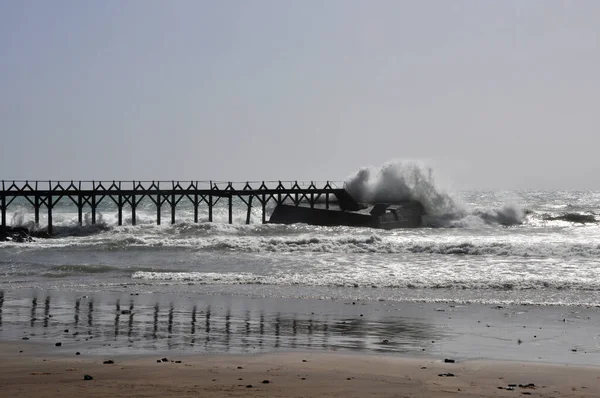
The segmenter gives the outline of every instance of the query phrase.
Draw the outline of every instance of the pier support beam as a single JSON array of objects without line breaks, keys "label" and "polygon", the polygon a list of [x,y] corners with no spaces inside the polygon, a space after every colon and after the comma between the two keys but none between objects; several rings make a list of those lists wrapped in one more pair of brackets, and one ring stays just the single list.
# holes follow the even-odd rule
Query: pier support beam
[{"label": "pier support beam", "polygon": [[173,192],[171,195],[171,224],[175,224],[176,219],[175,216],[176,208],[175,195]]},{"label": "pier support beam", "polygon": [[198,223],[198,210],[199,204],[198,199],[198,195],[196,192],[194,195],[194,223]]},{"label": "pier support beam", "polygon": [[6,227],[6,196],[4,195],[3,194],[0,200],[2,202],[0,203],[1,219],[1,223],[2,227]]},{"label": "pier support beam", "polygon": [[80,193],[78,196],[78,206],[77,204],[78,210],[78,222],[79,226],[82,226],[83,224],[83,199]]},{"label": "pier support beam", "polygon": [[38,195],[35,195],[34,200],[34,218],[36,227],[39,227],[40,213],[40,206],[39,199],[40,199]]},{"label": "pier support beam", "polygon": [[95,193],[92,193],[91,202],[91,211],[92,225],[95,225],[96,223],[96,206],[97,208],[96,201],[96,197]]},{"label": "pier support beam", "polygon": [[122,226],[123,200],[122,196],[120,195],[118,195],[118,199],[117,203],[118,209],[118,225],[121,226]]},{"label": "pier support beam", "polygon": [[52,216],[52,212],[53,204],[52,195],[47,195],[47,200],[48,221],[47,231],[49,235],[52,235],[53,231],[53,227],[52,223],[53,221]]},{"label": "pier support beam", "polygon": [[233,209],[232,198],[232,194],[228,195],[228,210],[229,220],[229,224],[232,224],[233,222]]},{"label": "pier support beam", "polygon": [[213,199],[212,195],[209,195],[208,205],[209,209],[209,222],[213,222]]},{"label": "pier support beam", "polygon": [[264,194],[262,194],[262,202],[261,200],[262,208],[262,224],[266,224],[266,195]]},{"label": "pier support beam", "polygon": [[250,224],[251,218],[252,201],[254,196],[250,196],[249,199],[248,203],[247,210],[246,224]]},{"label": "pier support beam", "polygon": [[160,194],[158,195],[157,196],[157,200],[156,204],[157,208],[157,225],[161,225],[161,213],[162,199]]},{"label": "pier support beam", "polygon": [[132,218],[132,225],[135,226],[136,224],[136,199],[135,195],[132,195],[130,199],[131,204]]}]

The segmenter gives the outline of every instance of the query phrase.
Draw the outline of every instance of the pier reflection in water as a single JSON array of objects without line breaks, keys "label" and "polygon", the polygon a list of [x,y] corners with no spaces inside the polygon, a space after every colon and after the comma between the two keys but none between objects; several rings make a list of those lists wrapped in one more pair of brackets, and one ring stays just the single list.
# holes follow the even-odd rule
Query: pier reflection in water
[{"label": "pier reflection in water", "polygon": [[0,339],[7,340],[29,337],[32,341],[46,339],[91,350],[110,347],[137,351],[160,350],[182,350],[196,352],[225,352],[238,353],[298,349],[381,351],[402,353],[419,352],[431,342],[441,336],[442,332],[431,325],[417,319],[399,316],[399,312],[376,312],[368,307],[328,301],[304,300],[250,299],[242,297],[202,296],[186,298],[155,295],[95,294],[89,296],[58,292],[17,291],[13,292],[0,292]]}]

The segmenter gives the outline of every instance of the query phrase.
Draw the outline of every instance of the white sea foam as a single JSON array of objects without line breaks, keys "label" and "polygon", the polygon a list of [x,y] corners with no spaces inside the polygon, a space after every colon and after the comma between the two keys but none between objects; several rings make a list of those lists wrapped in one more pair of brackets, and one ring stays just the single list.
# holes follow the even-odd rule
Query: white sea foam
[{"label": "white sea foam", "polygon": [[514,225],[522,223],[524,219],[524,211],[517,205],[505,205],[499,208],[472,210],[454,196],[444,190],[436,183],[433,170],[419,162],[393,161],[378,167],[368,167],[362,168],[353,176],[347,179],[344,186],[349,193],[359,202],[374,203],[392,203],[410,200],[419,201],[424,207],[426,215],[423,220],[425,225],[431,227],[462,227],[494,224],[507,225]]},{"label": "white sea foam", "polygon": [[244,272],[221,273],[213,272],[158,272],[138,271],[131,275],[133,279],[152,281],[169,281],[177,283],[190,283],[202,285],[243,285],[248,284],[290,286],[307,286],[371,288],[448,289],[490,290],[523,290],[538,289],[600,291],[600,282],[594,277],[575,275],[565,278],[549,278],[515,272],[510,274],[492,271],[484,277],[479,274],[450,269],[445,274],[441,274],[432,269],[408,269],[398,269],[393,272],[388,268],[383,270],[374,268],[364,272],[350,271],[340,272],[334,270],[317,274],[307,273],[282,272],[266,275]]}]

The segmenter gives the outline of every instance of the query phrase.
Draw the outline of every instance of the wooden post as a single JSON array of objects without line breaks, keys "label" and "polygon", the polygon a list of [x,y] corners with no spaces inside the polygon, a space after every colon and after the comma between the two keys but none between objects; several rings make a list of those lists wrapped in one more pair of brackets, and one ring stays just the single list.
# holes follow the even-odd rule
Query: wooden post
[{"label": "wooden post", "polygon": [[81,194],[79,191],[78,196],[78,224],[81,226],[83,223],[83,213],[82,215],[83,207],[83,199]]},{"label": "wooden post", "polygon": [[175,194],[173,189],[171,196],[171,224],[175,224],[176,219],[175,218],[176,205],[175,198]]},{"label": "wooden post", "polygon": [[250,224],[251,217],[252,201],[254,196],[252,195],[250,195],[248,202],[247,211],[246,224]]},{"label": "wooden post", "polygon": [[[47,200],[48,222],[48,224],[47,231],[49,235],[52,235],[53,230],[52,223],[52,206],[53,208],[52,195],[48,193]],[[51,189],[50,185],[48,189]]]},{"label": "wooden post", "polygon": [[233,219],[232,208],[233,207],[232,200],[232,196],[230,193],[228,196],[228,202],[229,224],[231,224],[233,223]]},{"label": "wooden post", "polygon": [[[0,204],[1,210],[1,223],[2,227],[6,227],[6,197],[4,193],[1,198],[1,206]],[[4,186],[3,189],[4,191]]]},{"label": "wooden post", "polygon": [[161,199],[162,201],[161,194],[158,194],[157,197],[157,204],[156,202],[157,210],[157,225],[161,225],[161,208],[162,204]]},{"label": "wooden post", "polygon": [[117,194],[118,198],[118,204],[117,202],[118,210],[118,225],[121,226],[122,224],[122,216],[123,200],[122,195],[119,193]]},{"label": "wooden post", "polygon": [[212,194],[209,194],[209,199],[208,203],[209,211],[209,222],[212,222],[213,220],[213,199]]},{"label": "wooden post", "polygon": [[[297,207],[299,203],[299,195],[297,189],[298,188],[293,189],[296,191],[295,196],[295,197],[294,203]],[[298,186],[297,181],[295,181],[295,183],[294,187],[297,187]]]},{"label": "wooden post", "polygon": [[262,194],[262,224],[266,224],[266,198],[265,194]]},{"label": "wooden post", "polygon": [[39,220],[40,218],[39,209],[40,211],[39,195],[36,193],[34,197],[34,204],[35,222],[36,226],[39,226]]},{"label": "wooden post", "polygon": [[329,209],[329,193],[327,193],[325,194],[326,198],[326,209]]},{"label": "wooden post", "polygon": [[194,223],[198,223],[198,206],[199,206],[197,189],[196,188],[196,192],[194,195]]},{"label": "wooden post", "polygon": [[96,223],[96,195],[95,188],[92,193],[91,202],[92,225],[95,225]]},{"label": "wooden post", "polygon": [[136,226],[136,196],[137,195],[133,194],[130,199],[131,203],[132,217],[132,225]]}]

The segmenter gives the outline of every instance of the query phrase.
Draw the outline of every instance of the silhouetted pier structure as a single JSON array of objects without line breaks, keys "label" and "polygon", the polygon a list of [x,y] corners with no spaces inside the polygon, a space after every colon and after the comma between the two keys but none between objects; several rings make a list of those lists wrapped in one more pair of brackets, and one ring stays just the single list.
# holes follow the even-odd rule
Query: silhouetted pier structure
[{"label": "silhouetted pier structure", "polygon": [[254,202],[262,206],[262,222],[266,224],[266,208],[269,201],[278,204],[288,203],[297,206],[301,203],[308,204],[312,208],[318,203],[324,203],[327,210],[334,201],[341,203],[352,199],[344,189],[329,181],[318,183],[300,184],[296,181],[256,181],[252,182],[180,181],[3,181],[0,192],[1,225],[6,228],[8,207],[18,198],[23,198],[33,207],[35,224],[39,224],[41,210],[45,209],[47,213],[48,234],[52,234],[52,224],[53,208],[63,199],[69,200],[77,207],[79,224],[83,223],[84,209],[90,208],[91,214],[91,223],[95,224],[98,207],[104,200],[113,201],[117,208],[119,226],[123,224],[123,209],[127,207],[131,208],[131,224],[136,225],[136,209],[146,197],[156,206],[157,224],[161,224],[161,210],[164,205],[171,208],[171,223],[175,223],[177,206],[182,200],[191,202],[194,212],[194,222],[198,222],[199,206],[208,206],[208,221],[213,222],[213,208],[222,200],[227,200],[229,223],[233,223],[233,198],[239,198],[247,207],[246,224],[250,223],[251,211]]}]

